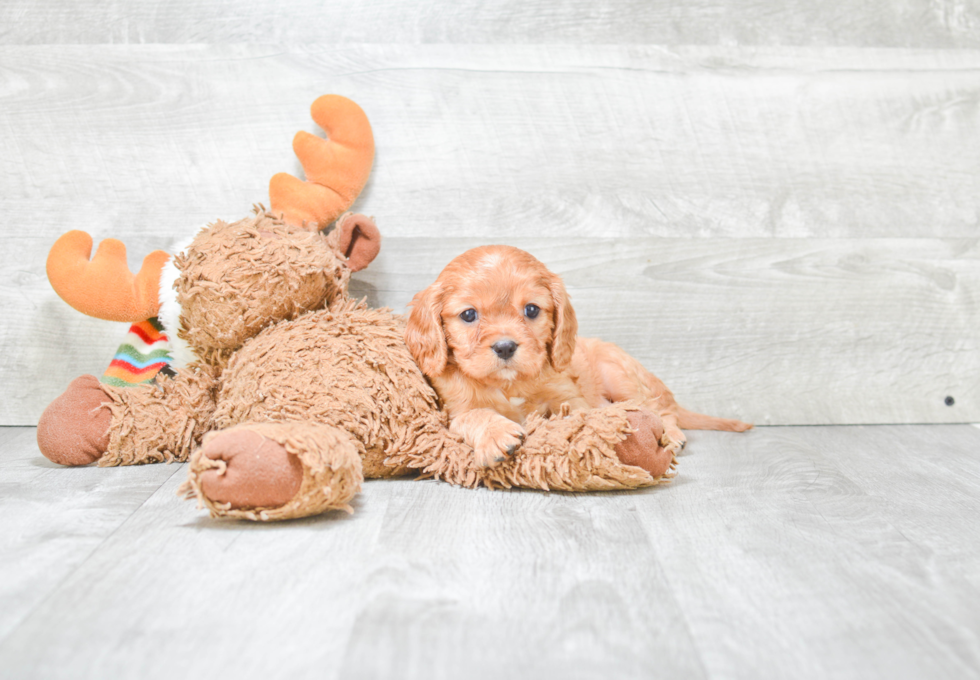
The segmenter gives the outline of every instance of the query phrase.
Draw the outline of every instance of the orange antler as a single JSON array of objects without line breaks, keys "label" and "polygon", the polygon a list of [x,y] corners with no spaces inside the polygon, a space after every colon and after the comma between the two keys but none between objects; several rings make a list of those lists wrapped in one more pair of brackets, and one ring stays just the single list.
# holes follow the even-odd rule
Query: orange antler
[{"label": "orange antler", "polygon": [[159,249],[146,256],[138,274],[134,275],[128,270],[125,244],[115,239],[107,239],[101,242],[93,259],[89,261],[93,243],[92,239],[86,232],[74,230],[61,236],[52,247],[49,253],[46,266],[48,278],[58,295],[67,303],[84,314],[105,320],[135,322],[156,316],[159,308],[159,289],[161,270],[170,256]]},{"label": "orange antler", "polygon": [[278,173],[271,179],[269,190],[272,212],[283,214],[287,222],[297,225],[306,224],[317,229],[322,229],[337,219],[355,200],[365,185],[372,167],[374,154],[374,141],[370,124],[364,111],[353,101],[337,95],[325,95],[318,98],[311,107],[312,119],[327,132],[328,140],[301,131],[294,137],[293,148],[304,169],[307,180],[302,181],[286,173]]}]

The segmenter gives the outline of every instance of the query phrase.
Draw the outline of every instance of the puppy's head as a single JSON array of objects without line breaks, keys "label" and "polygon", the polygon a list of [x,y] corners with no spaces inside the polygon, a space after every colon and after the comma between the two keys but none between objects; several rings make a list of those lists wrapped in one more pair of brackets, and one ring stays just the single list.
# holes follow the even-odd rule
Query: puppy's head
[{"label": "puppy's head", "polygon": [[510,246],[487,246],[468,251],[451,261],[432,285],[415,296],[406,329],[406,342],[422,371],[430,377],[441,376],[449,363],[455,364],[462,373],[481,382],[496,383],[533,378],[549,363],[558,371],[568,366],[574,351],[577,322],[562,281],[530,254]]}]

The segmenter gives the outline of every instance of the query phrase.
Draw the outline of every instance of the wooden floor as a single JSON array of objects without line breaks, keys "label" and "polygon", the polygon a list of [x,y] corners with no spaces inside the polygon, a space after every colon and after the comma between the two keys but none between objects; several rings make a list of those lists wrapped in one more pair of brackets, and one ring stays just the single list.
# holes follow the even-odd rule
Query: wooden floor
[{"label": "wooden floor", "polygon": [[433,481],[368,482],[351,516],[340,513],[272,526],[213,520],[176,494],[185,466],[65,469],[49,463],[36,452],[33,427],[0,428],[0,676],[7,678],[345,677],[476,678],[668,677],[673,678],[964,678],[980,676],[980,429],[966,425],[759,428],[745,435],[694,432],[674,484],[641,492],[585,495],[463,490]]}]

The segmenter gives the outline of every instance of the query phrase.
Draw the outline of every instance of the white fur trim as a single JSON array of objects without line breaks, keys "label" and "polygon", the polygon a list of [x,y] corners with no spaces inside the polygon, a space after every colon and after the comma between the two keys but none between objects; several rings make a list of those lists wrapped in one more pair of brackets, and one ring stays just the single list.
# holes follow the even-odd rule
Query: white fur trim
[{"label": "white fur trim", "polygon": [[176,256],[185,251],[195,237],[189,237],[177,245],[171,258],[166,262],[161,273],[160,282],[158,321],[161,323],[170,342],[174,368],[184,368],[198,358],[189,345],[179,337],[181,308],[178,302],[174,285],[180,274],[174,263]]}]

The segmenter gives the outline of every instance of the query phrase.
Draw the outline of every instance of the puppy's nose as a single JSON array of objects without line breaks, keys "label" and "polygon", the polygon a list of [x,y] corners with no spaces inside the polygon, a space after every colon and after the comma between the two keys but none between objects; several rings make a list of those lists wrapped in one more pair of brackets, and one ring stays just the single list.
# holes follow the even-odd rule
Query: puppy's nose
[{"label": "puppy's nose", "polygon": [[492,347],[497,356],[504,360],[509,360],[515,353],[518,347],[517,343],[512,340],[502,340],[493,344]]}]

